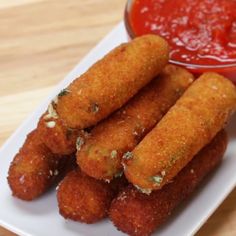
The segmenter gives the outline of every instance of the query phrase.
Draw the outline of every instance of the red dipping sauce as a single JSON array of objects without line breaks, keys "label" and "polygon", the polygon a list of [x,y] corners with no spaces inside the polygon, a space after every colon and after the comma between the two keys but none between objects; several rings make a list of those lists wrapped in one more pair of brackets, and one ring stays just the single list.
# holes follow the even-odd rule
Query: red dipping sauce
[{"label": "red dipping sauce", "polygon": [[236,0],[136,0],[128,2],[126,16],[126,25],[131,37],[139,36],[145,34],[152,33],[157,34],[163,37],[168,41],[171,50],[170,57],[172,63],[184,66],[196,73],[201,73],[205,71],[214,71],[219,72],[227,76],[236,82]]}]

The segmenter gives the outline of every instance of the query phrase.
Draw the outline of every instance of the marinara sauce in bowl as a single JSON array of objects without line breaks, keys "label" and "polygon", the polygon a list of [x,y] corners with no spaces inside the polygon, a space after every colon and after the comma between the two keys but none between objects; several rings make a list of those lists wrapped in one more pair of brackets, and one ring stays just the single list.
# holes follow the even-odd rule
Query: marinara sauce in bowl
[{"label": "marinara sauce in bowl", "polygon": [[125,23],[128,34],[132,38],[146,34],[153,33],[161,36],[167,40],[170,46],[170,63],[185,67],[196,74],[199,74],[208,71],[214,71],[222,74],[236,82],[236,0],[129,0],[126,7],[125,16]]}]

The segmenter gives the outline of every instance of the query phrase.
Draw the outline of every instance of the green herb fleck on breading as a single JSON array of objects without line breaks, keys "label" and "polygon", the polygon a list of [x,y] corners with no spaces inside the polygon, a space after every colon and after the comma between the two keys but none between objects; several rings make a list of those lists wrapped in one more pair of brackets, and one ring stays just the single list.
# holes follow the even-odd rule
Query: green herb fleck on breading
[{"label": "green herb fleck on breading", "polygon": [[100,110],[98,109],[100,109],[98,104],[96,103],[92,103],[89,109],[89,112],[96,113]]},{"label": "green herb fleck on breading", "polygon": [[116,150],[112,150],[110,155],[112,159],[117,157],[117,153],[118,154]]},{"label": "green herb fleck on breading", "polygon": [[84,143],[84,139],[83,138],[79,136],[76,141],[76,147],[77,151],[80,151],[82,146]]},{"label": "green herb fleck on breading", "polygon": [[150,189],[144,189],[138,186],[139,185],[134,185],[139,192],[140,190],[140,192],[148,195],[151,194],[152,190]]},{"label": "green herb fleck on breading", "polygon": [[156,176],[152,176],[151,179],[153,182],[159,186],[162,182],[163,180],[163,176],[157,175]]},{"label": "green herb fleck on breading", "polygon": [[129,151],[125,153],[122,158],[126,160],[129,160],[133,158],[133,153]]},{"label": "green herb fleck on breading", "polygon": [[58,97],[61,97],[66,95],[70,93],[71,92],[67,89],[63,89],[63,91],[62,89],[58,95]]}]

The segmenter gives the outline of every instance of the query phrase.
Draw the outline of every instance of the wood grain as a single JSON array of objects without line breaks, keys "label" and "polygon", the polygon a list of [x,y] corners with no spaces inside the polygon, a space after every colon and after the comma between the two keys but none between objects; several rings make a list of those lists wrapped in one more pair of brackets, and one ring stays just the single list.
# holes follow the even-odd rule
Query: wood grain
[{"label": "wood grain", "polygon": [[[113,0],[111,1],[103,0],[7,0],[0,0],[0,48],[0,105],[1,109],[0,118],[0,146],[10,136],[19,125],[43,100],[50,92],[53,88],[93,46],[107,34],[123,17],[123,12],[126,0]],[[236,219],[236,189],[230,195],[197,234],[197,236],[232,236],[236,235],[236,227],[235,223]],[[0,227],[0,236],[13,236],[14,234]]]},{"label": "wood grain", "polygon": [[0,8],[7,8],[17,6],[21,5],[19,6],[21,6],[25,4],[33,3],[43,1],[45,0],[1,0],[0,4]]}]

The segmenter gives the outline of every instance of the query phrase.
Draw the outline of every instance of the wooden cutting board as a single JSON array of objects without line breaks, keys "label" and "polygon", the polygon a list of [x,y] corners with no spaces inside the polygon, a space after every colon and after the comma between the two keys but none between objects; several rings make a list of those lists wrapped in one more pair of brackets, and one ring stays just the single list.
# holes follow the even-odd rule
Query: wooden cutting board
[{"label": "wooden cutting board", "polygon": [[[0,116],[0,146],[9,137],[20,124],[42,101],[50,92],[53,88],[93,46],[107,34],[123,17],[123,12],[126,0],[114,0],[110,1],[106,0],[0,0],[0,105],[1,109]],[[236,236],[236,191],[235,189],[197,234],[199,236]],[[0,236],[12,236],[14,234],[0,227]]]}]

